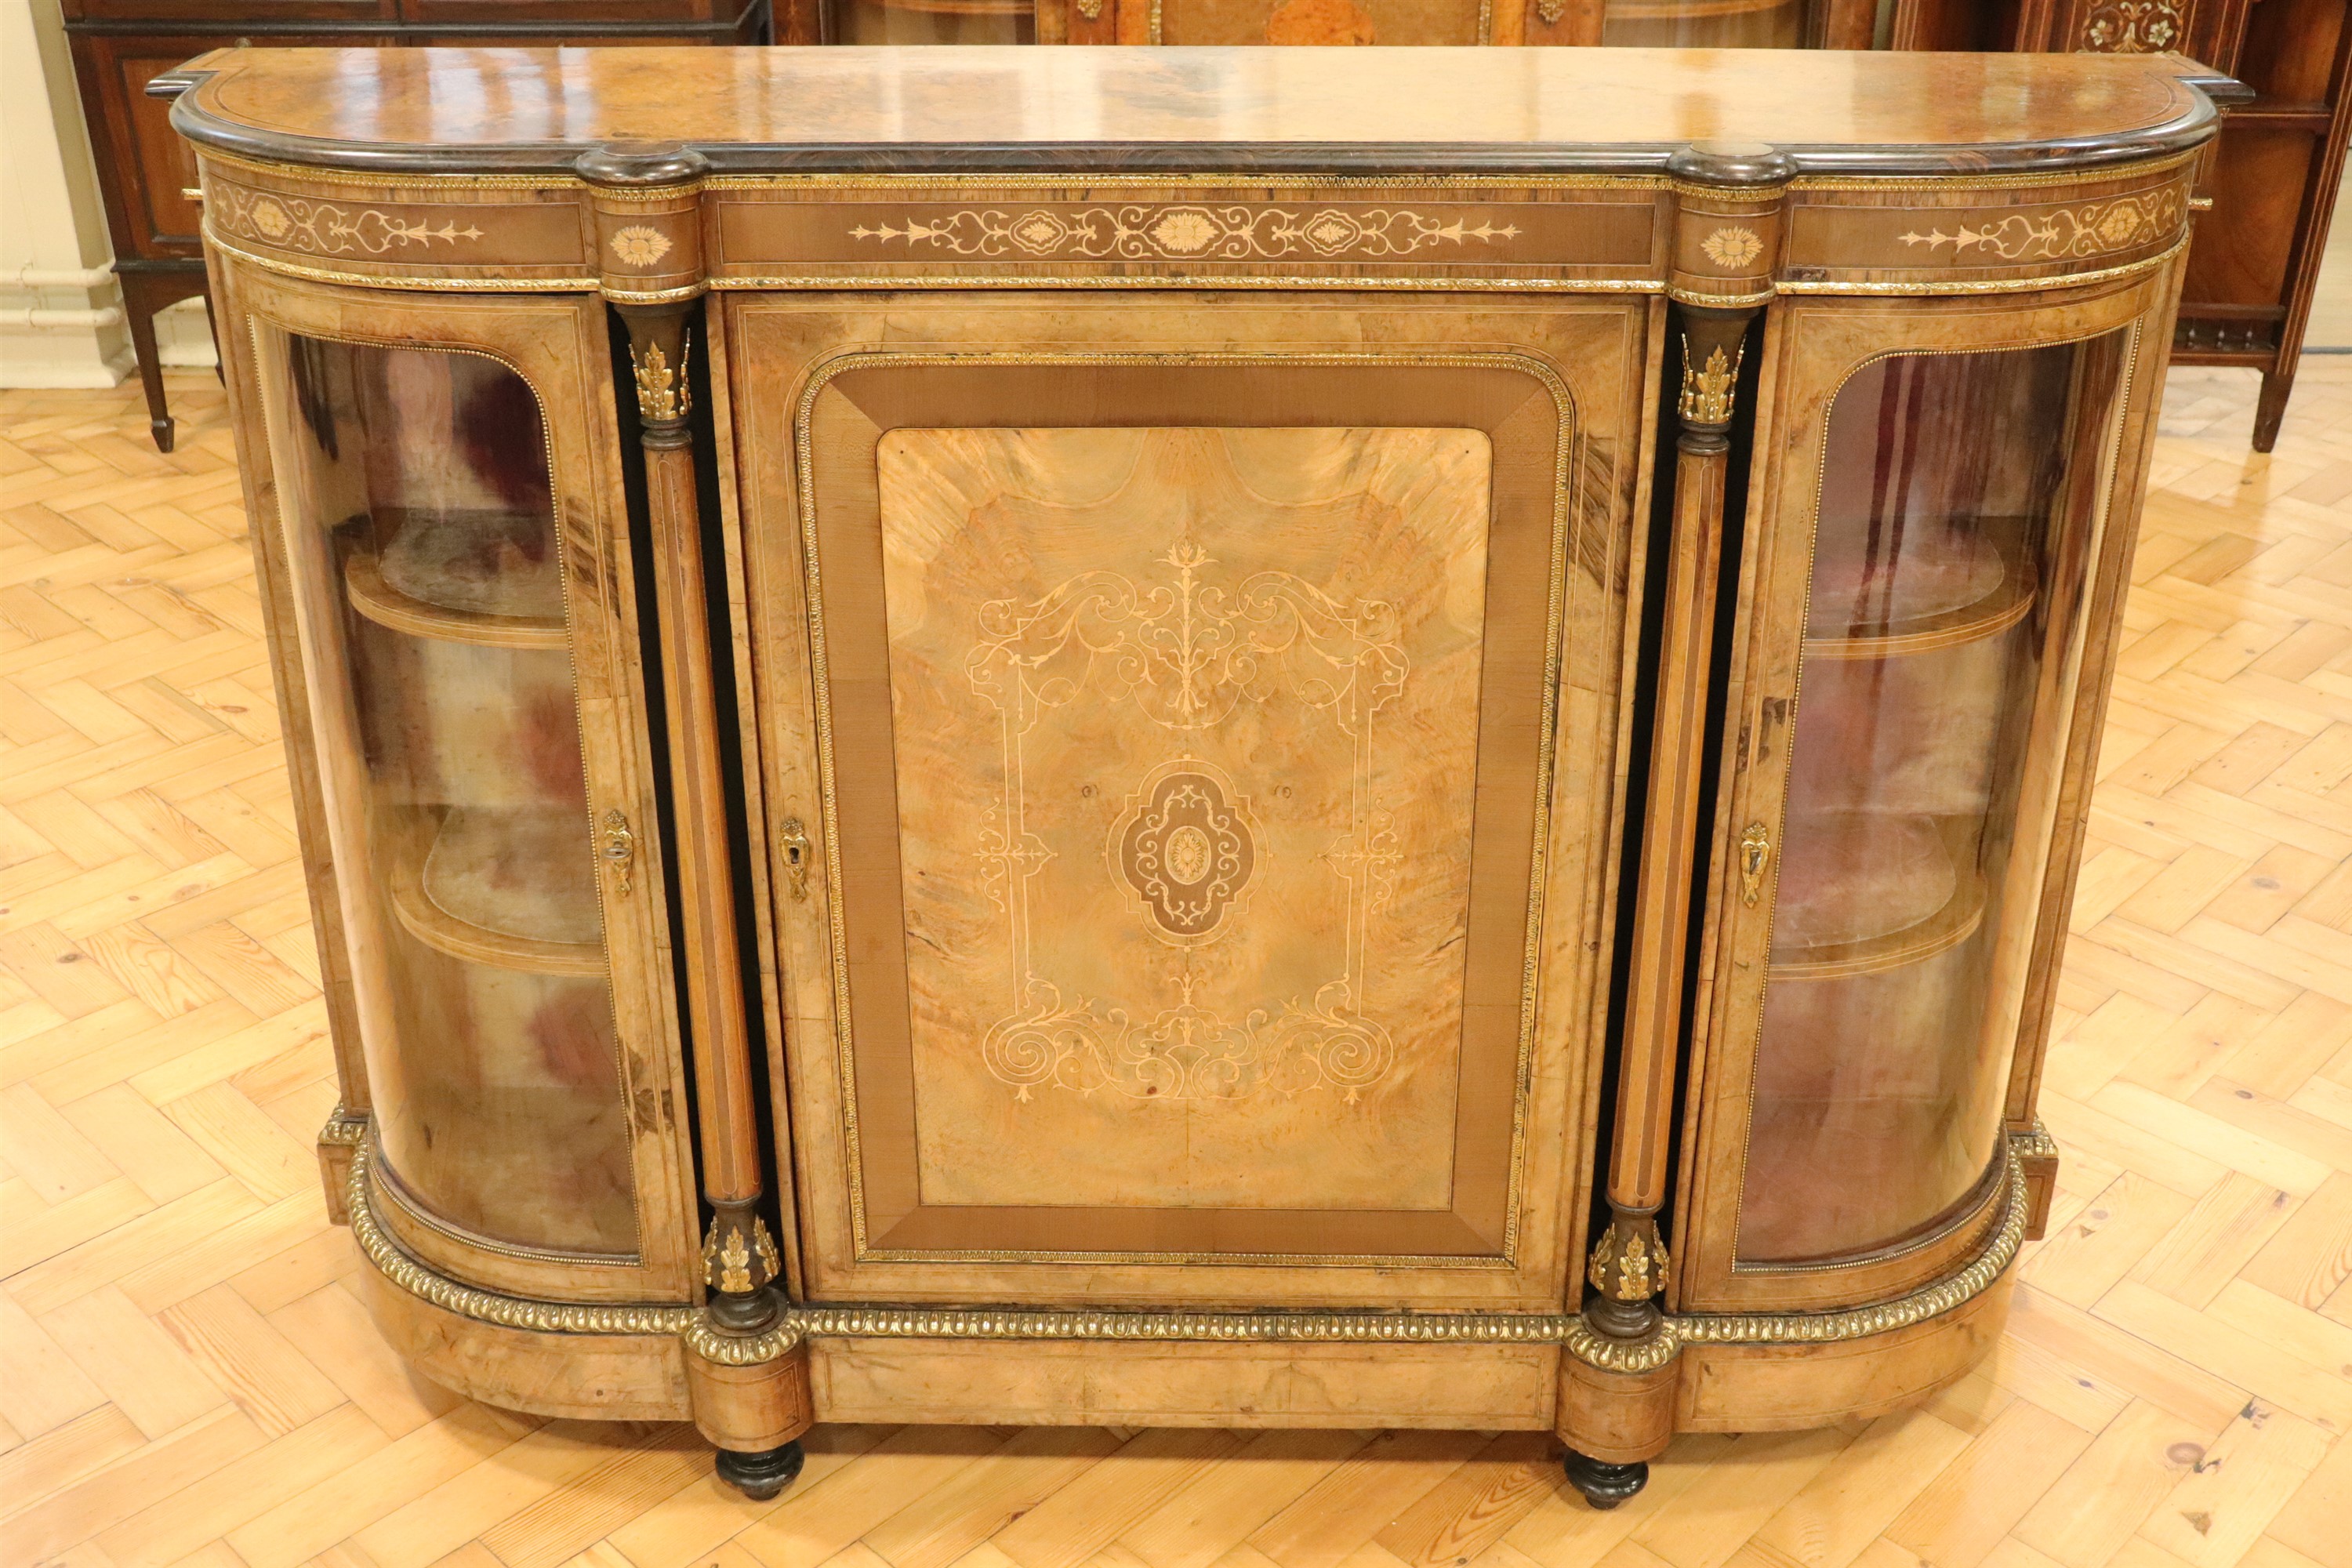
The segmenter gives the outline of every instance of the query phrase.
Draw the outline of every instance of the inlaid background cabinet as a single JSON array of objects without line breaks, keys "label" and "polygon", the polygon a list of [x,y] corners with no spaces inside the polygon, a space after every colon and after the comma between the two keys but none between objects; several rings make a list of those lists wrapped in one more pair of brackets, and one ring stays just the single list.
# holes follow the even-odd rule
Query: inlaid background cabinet
[{"label": "inlaid background cabinet", "polygon": [[221,51],[186,68],[173,121],[193,144],[344,1086],[320,1155],[389,1339],[426,1373],[487,1401],[556,1415],[696,1420],[755,1496],[789,1481],[812,1421],[1411,1426],[1553,1430],[1596,1502],[1622,1500],[1674,1431],[1805,1426],[1897,1407],[1959,1376],[1990,1345],[2055,1168],[2033,1094],[2215,79],[2175,58],[1751,54],[1736,75],[1689,51]]}]

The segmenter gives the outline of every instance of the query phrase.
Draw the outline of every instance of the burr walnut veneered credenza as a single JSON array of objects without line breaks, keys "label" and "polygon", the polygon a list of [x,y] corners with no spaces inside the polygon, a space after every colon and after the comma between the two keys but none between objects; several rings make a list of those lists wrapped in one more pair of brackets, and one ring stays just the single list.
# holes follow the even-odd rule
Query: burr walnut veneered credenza
[{"label": "burr walnut veneered credenza", "polygon": [[219,52],[185,68],[173,119],[194,147],[345,1098],[320,1148],[387,1337],[428,1374],[487,1401],[556,1415],[696,1420],[749,1491],[783,1485],[812,1421],[1414,1426],[1553,1430],[1588,1496],[1622,1498],[1675,1431],[1806,1426],[1902,1405],[1959,1376],[1990,1344],[2056,1169],[2033,1098],[2215,80],[2179,58],[1622,51],[946,49]]}]

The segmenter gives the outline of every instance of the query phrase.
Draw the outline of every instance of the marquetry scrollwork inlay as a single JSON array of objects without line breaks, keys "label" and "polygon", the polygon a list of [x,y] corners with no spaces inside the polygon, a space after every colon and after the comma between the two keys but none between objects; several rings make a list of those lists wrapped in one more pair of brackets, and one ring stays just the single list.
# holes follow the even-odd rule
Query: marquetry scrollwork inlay
[{"label": "marquetry scrollwork inlay", "polygon": [[854,227],[849,237],[960,257],[988,258],[1022,255],[1059,259],[1266,259],[1295,256],[1381,259],[1406,257],[1429,249],[1509,240],[1522,232],[1517,226],[1464,215],[1429,215],[1408,210],[1324,208],[1307,212],[1245,205],[1133,205],[1065,210],[1041,208],[1019,214],[995,210],[963,210],[933,219],[908,216],[899,222]]},{"label": "marquetry scrollwork inlay", "polygon": [[1166,734],[1174,753],[1143,774],[1111,830],[1108,855],[1151,935],[1181,947],[1214,941],[1243,898],[1261,851],[1245,797],[1214,765],[1191,754],[1188,738],[1284,689],[1327,716],[1350,745],[1355,815],[1323,858],[1348,886],[1345,961],[1313,992],[1236,1019],[1198,1001],[1191,980],[1178,980],[1176,1004],[1144,1016],[1065,990],[1040,971],[1032,926],[1033,881],[1055,853],[1027,825],[1028,805],[1017,788],[988,809],[981,847],[982,889],[1008,923],[1008,1006],[980,1044],[986,1069],[1026,1102],[1040,1085],[1088,1094],[1100,1088],[1157,1100],[1224,1099],[1331,1086],[1350,1104],[1392,1068],[1396,1047],[1386,1027],[1360,1011],[1363,930],[1389,900],[1402,851],[1373,786],[1373,719],[1404,687],[1409,667],[1394,605],[1378,599],[1342,599],[1288,572],[1259,570],[1229,588],[1209,576],[1217,560],[1188,538],[1162,556],[1172,580],[1146,585],[1107,569],[1075,576],[1034,600],[987,602],[965,668],[973,690],[1003,713],[1003,777],[1024,777],[1023,747],[1045,712],[1080,701],[1130,703]]},{"label": "marquetry scrollwork inlay", "polygon": [[321,255],[358,254],[383,255],[417,247],[429,251],[438,243],[456,247],[462,242],[484,237],[484,232],[469,221],[461,228],[453,216],[444,215],[438,222],[389,214],[373,208],[352,207],[313,199],[256,192],[225,182],[216,182],[207,211],[212,222],[232,237],[255,239],[280,248]]},{"label": "marquetry scrollwork inlay", "polygon": [[1927,233],[1909,231],[1899,237],[1901,243],[1938,253],[1949,246],[1953,258],[1989,261],[2091,258],[2157,242],[2171,235],[2184,213],[2180,191],[2169,187],[2054,211],[2032,214],[2014,213],[1997,218],[1958,222],[1948,234],[1938,226]]},{"label": "marquetry scrollwork inlay", "polygon": [[2078,51],[2119,54],[2164,52],[2178,46],[2184,31],[2183,0],[2112,0],[2093,9],[2085,19]]}]

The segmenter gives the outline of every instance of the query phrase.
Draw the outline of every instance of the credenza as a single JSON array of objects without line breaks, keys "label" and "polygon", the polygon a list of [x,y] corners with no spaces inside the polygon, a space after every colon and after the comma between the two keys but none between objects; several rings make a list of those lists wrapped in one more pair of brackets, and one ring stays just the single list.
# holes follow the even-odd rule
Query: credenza
[{"label": "credenza", "polygon": [[1916,1403],[1986,1353],[2056,1171],[2034,1099],[2202,156],[2230,84],[2176,57],[1668,51],[940,48],[216,51],[167,83],[201,170],[204,224],[341,1072],[342,1104],[319,1143],[331,1205],[357,1237],[379,1326],[417,1368],[481,1400],[557,1416],[695,1420],[745,1491],[772,1496],[814,1421],[1454,1426],[1556,1432],[1587,1497],[1622,1501],[1675,1432],[1812,1426]]}]

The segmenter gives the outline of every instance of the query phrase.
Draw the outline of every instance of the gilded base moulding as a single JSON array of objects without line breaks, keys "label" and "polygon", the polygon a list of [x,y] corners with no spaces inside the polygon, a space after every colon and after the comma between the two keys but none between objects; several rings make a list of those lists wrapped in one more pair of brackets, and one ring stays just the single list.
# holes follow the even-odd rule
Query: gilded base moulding
[{"label": "gilded base moulding", "polygon": [[[380,1327],[404,1355],[459,1393],[540,1415],[612,1417],[611,1385],[628,1384],[631,1419],[691,1419],[720,1448],[747,1452],[778,1447],[832,1413],[809,1372],[812,1342],[994,1342],[1017,1359],[1020,1345],[1068,1342],[1199,1346],[1556,1348],[1559,1385],[1520,1407],[1551,1412],[1546,1422],[1504,1415],[1504,1426],[1549,1426],[1580,1451],[1601,1462],[1633,1463],[1660,1452],[1674,1431],[1767,1429],[1817,1425],[1849,1413],[1837,1400],[1794,1399],[1775,1370],[1795,1347],[1837,1345],[1845,1372],[1824,1387],[1865,1389],[1872,1408],[1894,1408],[1963,1374],[1990,1344],[2006,1311],[2008,1272],[2024,1238],[2029,1193],[2021,1158],[2049,1141],[2040,1128],[2011,1135],[1998,1212],[1982,1248],[1956,1272],[1892,1300],[1842,1311],[1796,1314],[1667,1314],[1641,1340],[1612,1340],[1577,1313],[1114,1310],[794,1303],[760,1334],[730,1333],[692,1305],[582,1306],[530,1300],[467,1285],[430,1269],[403,1251],[374,1218],[365,1122],[340,1112],[320,1139],[350,1149],[349,1173],[341,1194],[353,1234],[379,1281],[370,1296]],[[988,1419],[1003,1410],[962,1411],[953,1384],[930,1386],[889,1419]],[[1239,1407],[1216,1417],[1223,1424],[1318,1426],[1356,1412],[1297,1405],[1278,1411]],[[604,1387],[591,1399],[574,1390],[583,1337],[598,1338]],[[1171,1425],[1196,1424],[1173,1408],[1123,1413]],[[853,1415],[880,1420],[869,1388]]]}]

